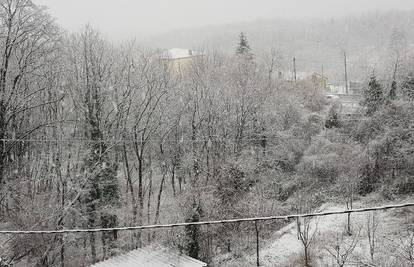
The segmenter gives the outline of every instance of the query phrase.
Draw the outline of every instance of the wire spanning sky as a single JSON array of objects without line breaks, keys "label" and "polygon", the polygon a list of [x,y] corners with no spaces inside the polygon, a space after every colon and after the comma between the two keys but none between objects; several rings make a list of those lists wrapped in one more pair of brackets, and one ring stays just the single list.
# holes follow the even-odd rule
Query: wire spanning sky
[{"label": "wire spanning sky", "polygon": [[279,17],[290,18],[313,18],[318,17],[329,18],[352,14],[358,14],[375,11],[380,11],[396,9],[401,10],[409,10],[414,9],[414,0],[408,0],[115,0],[34,0],[35,3],[49,7],[49,11],[57,20],[60,25],[69,30],[77,30],[86,23],[90,23],[102,32],[112,38],[130,38],[140,34],[154,34],[182,28],[188,28],[207,25],[215,25],[252,20],[262,18],[275,18]]}]

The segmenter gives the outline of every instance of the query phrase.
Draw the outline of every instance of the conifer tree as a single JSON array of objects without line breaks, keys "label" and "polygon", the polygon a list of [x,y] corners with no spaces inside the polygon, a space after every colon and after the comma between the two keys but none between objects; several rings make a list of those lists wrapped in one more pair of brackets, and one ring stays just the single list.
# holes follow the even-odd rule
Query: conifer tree
[{"label": "conifer tree", "polygon": [[325,127],[329,129],[334,128],[338,128],[341,126],[340,122],[339,115],[334,107],[332,107],[329,112],[328,118],[325,123]]},{"label": "conifer tree", "polygon": [[[199,246],[200,231],[200,227],[197,225],[190,225],[185,227],[185,230],[187,238],[187,251],[189,256],[197,259],[199,258],[200,244]],[[198,204],[194,201],[192,205],[192,209],[189,218],[185,221],[190,222],[199,222],[202,214],[202,210],[199,204]]]},{"label": "conifer tree", "polygon": [[388,96],[387,100],[387,104],[391,103],[391,101],[395,100],[397,97],[397,92],[396,94],[397,89],[397,85],[396,78],[399,62],[399,59],[398,56],[395,65],[395,67],[393,76],[393,80],[391,84],[391,87]]},{"label": "conifer tree", "polygon": [[239,36],[239,42],[236,51],[236,55],[242,56],[246,58],[247,59],[252,59],[253,57],[250,46],[248,42],[247,38],[243,32],[241,32]]},{"label": "conifer tree", "polygon": [[388,101],[390,101],[395,100],[397,96],[396,94],[397,88],[397,84],[395,80],[394,79],[391,85],[391,88],[388,95]]},{"label": "conifer tree", "polygon": [[364,98],[361,104],[365,107],[366,107],[366,115],[370,116],[376,112],[383,103],[384,99],[383,93],[383,89],[381,85],[377,80],[375,76],[376,75],[372,75],[369,83],[367,88],[363,91]]}]

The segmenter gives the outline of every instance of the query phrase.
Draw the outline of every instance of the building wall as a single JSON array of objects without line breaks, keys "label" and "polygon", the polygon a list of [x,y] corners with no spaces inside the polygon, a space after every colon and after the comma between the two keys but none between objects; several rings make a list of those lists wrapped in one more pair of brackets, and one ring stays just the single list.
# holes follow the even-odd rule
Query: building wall
[{"label": "building wall", "polygon": [[195,57],[190,57],[175,59],[169,59],[169,65],[173,73],[176,74],[180,75],[184,73],[186,70],[190,69],[196,57],[194,56]]}]

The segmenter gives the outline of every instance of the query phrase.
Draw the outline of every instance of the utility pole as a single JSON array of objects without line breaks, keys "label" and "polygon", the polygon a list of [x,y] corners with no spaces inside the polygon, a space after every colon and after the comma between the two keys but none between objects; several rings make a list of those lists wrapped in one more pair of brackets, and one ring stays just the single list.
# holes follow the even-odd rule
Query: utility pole
[{"label": "utility pole", "polygon": [[297,80],[296,63],[296,59],[294,56],[293,60],[293,64],[294,78],[295,84]]},{"label": "utility pole", "polygon": [[324,65],[322,64],[321,74],[322,76],[322,84],[324,90],[326,87],[324,76]]},{"label": "utility pole", "polygon": [[344,52],[344,58],[345,74],[345,82],[346,90],[346,94],[349,94],[348,81],[347,65],[347,61],[346,52]]}]

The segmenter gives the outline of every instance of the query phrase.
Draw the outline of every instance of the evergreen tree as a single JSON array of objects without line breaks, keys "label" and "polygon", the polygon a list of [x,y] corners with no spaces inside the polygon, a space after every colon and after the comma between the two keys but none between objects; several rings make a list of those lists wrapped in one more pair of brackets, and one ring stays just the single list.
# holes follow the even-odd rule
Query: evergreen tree
[{"label": "evergreen tree", "polygon": [[[200,231],[200,226],[196,225],[190,225],[185,227],[185,230],[188,242],[187,245],[187,251],[189,256],[194,258],[197,259],[199,258],[200,247],[199,243]],[[192,205],[192,209],[189,218],[185,221],[190,222],[199,222],[202,214],[202,210],[199,204],[198,204],[194,201]]]},{"label": "evergreen tree", "polygon": [[[118,219],[116,213],[112,211],[119,207],[119,191],[116,173],[116,164],[111,164],[109,157],[104,153],[107,149],[106,144],[97,141],[91,145],[86,161],[87,175],[88,179],[86,199],[86,213],[88,221],[88,227],[92,228],[98,226],[100,218],[100,226],[104,228],[112,228],[118,226]],[[104,232],[101,237],[102,241],[104,257],[108,256],[113,254],[116,247],[117,233],[116,231],[112,232]],[[92,251],[93,262],[95,261],[97,252],[93,246]],[[95,236],[91,235],[91,242],[95,242]]]},{"label": "evergreen tree", "polygon": [[253,58],[253,54],[251,53],[251,49],[248,42],[247,38],[243,32],[241,32],[239,36],[239,42],[236,51],[236,55],[242,56],[246,58],[247,59],[251,59]]},{"label": "evergreen tree", "polygon": [[410,73],[404,80],[403,85],[402,83],[401,90],[403,95],[410,100],[414,100],[414,73]]},{"label": "evergreen tree", "polygon": [[329,112],[328,118],[325,123],[325,127],[329,129],[333,128],[337,128],[341,127],[340,118],[339,120],[339,115],[334,107],[332,107]]},{"label": "evergreen tree", "polygon": [[397,87],[397,83],[394,79],[391,85],[391,88],[388,95],[388,101],[391,101],[396,99],[397,95],[396,96]]},{"label": "evergreen tree", "polygon": [[384,99],[383,93],[383,89],[381,85],[376,79],[375,75],[374,74],[371,78],[367,88],[364,90],[363,94],[364,98],[361,104],[365,107],[366,107],[366,115],[370,116],[376,112],[380,107],[383,103]]}]

